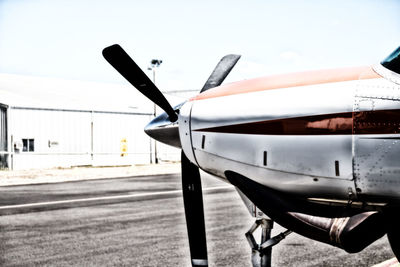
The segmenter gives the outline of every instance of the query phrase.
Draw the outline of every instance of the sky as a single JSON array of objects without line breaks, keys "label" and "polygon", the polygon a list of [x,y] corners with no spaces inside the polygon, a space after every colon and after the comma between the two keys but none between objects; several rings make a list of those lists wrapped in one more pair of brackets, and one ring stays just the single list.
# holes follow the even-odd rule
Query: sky
[{"label": "sky", "polygon": [[400,1],[382,0],[289,1],[253,0],[246,1],[224,0],[203,1],[155,0],[150,1],[120,0],[109,1],[99,0],[0,0],[0,73],[6,73],[111,83],[127,83],[103,58],[101,52],[104,47],[117,43],[121,45],[142,69],[149,75],[147,68],[151,59],[161,59],[164,63],[157,69],[156,84],[163,91],[200,89],[221,57],[230,53],[241,54],[242,58],[228,77],[227,82],[280,73],[301,71],[315,69],[366,65],[378,63],[400,45]]}]

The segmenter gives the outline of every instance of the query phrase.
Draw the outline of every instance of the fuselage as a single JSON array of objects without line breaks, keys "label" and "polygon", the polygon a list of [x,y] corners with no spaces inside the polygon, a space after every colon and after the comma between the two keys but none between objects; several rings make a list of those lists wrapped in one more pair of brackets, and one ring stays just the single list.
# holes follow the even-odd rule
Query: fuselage
[{"label": "fuselage", "polygon": [[378,65],[373,67],[362,67],[309,72],[272,76],[229,84],[211,89],[189,100],[180,108],[179,121],[179,133],[181,145],[188,158],[202,169],[224,179],[226,170],[236,172],[272,189],[309,198],[320,198],[348,200],[349,198],[385,202],[391,199],[400,199],[400,163],[397,159],[400,155],[400,84],[398,75]]},{"label": "fuselage", "polygon": [[[199,168],[234,185],[253,217],[267,216],[289,230],[315,240],[339,247],[350,253],[358,252],[387,233],[389,241],[397,257],[400,258],[400,234],[396,220],[400,206],[400,87],[400,46],[377,66],[316,71],[264,77],[220,86],[240,57],[236,55],[228,55],[222,58],[197,96],[173,108],[161,92],[118,44],[103,49],[103,55],[108,62],[137,89],[165,111],[146,126],[145,132],[156,140],[182,149],[181,157],[182,173],[182,189],[192,262],[193,266],[208,266],[201,182]],[[248,237],[254,251],[263,252],[262,247],[273,238],[259,246]]]}]

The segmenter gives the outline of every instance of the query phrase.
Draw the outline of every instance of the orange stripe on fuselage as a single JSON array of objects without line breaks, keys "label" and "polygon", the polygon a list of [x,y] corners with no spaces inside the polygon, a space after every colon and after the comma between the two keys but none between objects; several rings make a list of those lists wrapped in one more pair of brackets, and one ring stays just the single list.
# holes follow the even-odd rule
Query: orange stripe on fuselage
[{"label": "orange stripe on fuselage", "polygon": [[359,67],[336,69],[311,71],[276,75],[263,77],[250,80],[246,80],[232,83],[213,88],[206,91],[190,99],[190,101],[233,95],[274,89],[293,87],[329,83],[365,79],[381,78],[370,66],[366,67]]}]

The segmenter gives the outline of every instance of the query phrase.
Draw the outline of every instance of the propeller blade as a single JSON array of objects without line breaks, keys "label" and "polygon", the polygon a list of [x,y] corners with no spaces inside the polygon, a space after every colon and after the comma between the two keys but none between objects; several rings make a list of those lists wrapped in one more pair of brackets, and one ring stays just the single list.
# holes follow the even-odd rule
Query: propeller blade
[{"label": "propeller blade", "polygon": [[105,48],[102,53],[104,57],[118,72],[138,90],[153,102],[165,111],[169,116],[170,121],[174,122],[178,119],[177,115],[169,103],[161,92],[155,85],[131,58],[117,43],[113,45]]},{"label": "propeller blade", "polygon": [[182,176],[182,186],[186,220],[188,233],[190,250],[192,266],[208,266],[206,238],[204,215],[201,183],[199,170],[198,167],[191,163],[182,150],[181,154]]},{"label": "propeller blade", "polygon": [[201,90],[200,93],[212,88],[218,86],[222,83],[233,68],[241,56],[233,54],[229,54],[229,55],[224,56],[217,65],[208,79]]}]

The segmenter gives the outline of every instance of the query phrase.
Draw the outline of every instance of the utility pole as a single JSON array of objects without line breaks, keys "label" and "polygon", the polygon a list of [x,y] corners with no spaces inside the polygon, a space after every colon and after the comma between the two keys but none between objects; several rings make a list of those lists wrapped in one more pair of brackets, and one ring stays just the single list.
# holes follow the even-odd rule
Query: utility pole
[{"label": "utility pole", "polygon": [[[152,59],[150,62],[150,67],[149,65],[148,70],[151,70],[153,75],[153,83],[156,84],[156,77],[155,79],[156,68],[160,67],[162,60],[156,59]],[[155,163],[158,164],[157,147],[157,141],[154,141],[154,147]],[[156,111],[156,105],[154,104],[153,103],[154,107],[153,114],[155,118],[157,116]],[[152,163],[152,160],[150,160],[150,163]],[[151,156],[150,157],[151,159]]]}]

